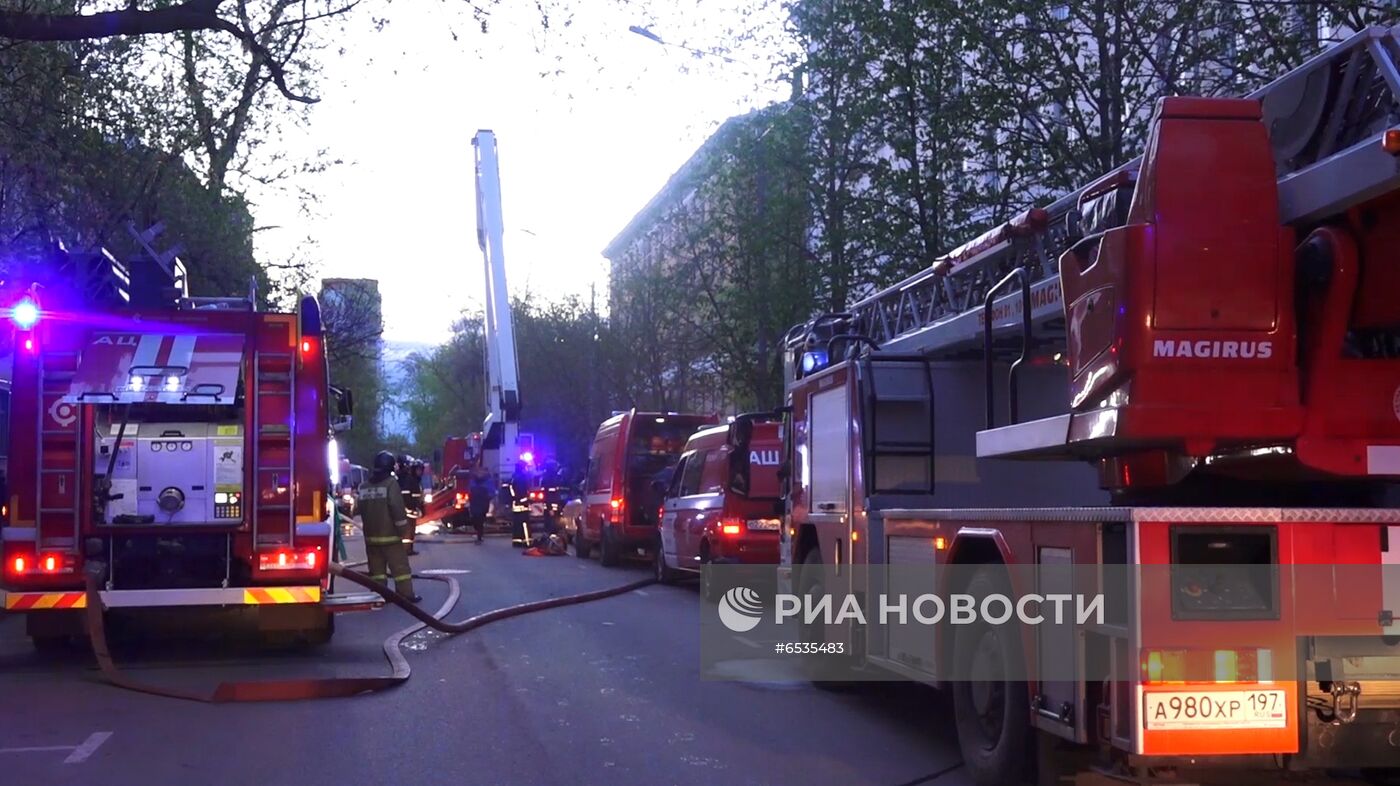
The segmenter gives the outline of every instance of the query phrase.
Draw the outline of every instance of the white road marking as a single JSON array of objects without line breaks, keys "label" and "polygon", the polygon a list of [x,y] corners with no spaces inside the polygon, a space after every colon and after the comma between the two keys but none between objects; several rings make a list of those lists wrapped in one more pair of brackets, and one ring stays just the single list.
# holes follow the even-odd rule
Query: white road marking
[{"label": "white road marking", "polygon": [[0,754],[63,751],[71,751],[75,750],[75,746],[67,745],[61,746],[40,746],[26,747],[0,748]]},{"label": "white road marking", "polygon": [[65,745],[0,748],[0,754],[32,753],[43,752],[69,752],[63,764],[76,764],[83,763],[105,743],[113,734],[112,732],[94,732],[79,746]]},{"label": "white road marking", "polygon": [[645,597],[649,597],[650,593],[644,590],[638,589],[640,590],[635,590],[635,594]]},{"label": "white road marking", "polygon": [[77,764],[85,761],[112,736],[113,732],[94,732],[65,759],[64,764]]}]

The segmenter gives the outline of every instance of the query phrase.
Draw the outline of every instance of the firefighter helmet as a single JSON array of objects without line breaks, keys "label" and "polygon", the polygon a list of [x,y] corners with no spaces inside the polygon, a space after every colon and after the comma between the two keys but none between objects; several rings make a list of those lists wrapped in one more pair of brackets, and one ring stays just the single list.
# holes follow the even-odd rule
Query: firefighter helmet
[{"label": "firefighter helmet", "polygon": [[380,451],[375,455],[372,468],[375,479],[381,479],[394,472],[397,462],[395,457],[390,451]]}]

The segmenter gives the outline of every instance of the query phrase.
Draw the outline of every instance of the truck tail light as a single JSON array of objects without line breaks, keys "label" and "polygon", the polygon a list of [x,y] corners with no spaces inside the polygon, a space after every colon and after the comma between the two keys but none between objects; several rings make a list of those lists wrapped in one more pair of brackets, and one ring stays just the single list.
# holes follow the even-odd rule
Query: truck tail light
[{"label": "truck tail light", "polygon": [[259,570],[268,571],[293,570],[313,570],[317,568],[320,562],[317,550],[299,551],[282,550],[277,552],[258,554]]},{"label": "truck tail light", "polygon": [[16,555],[11,558],[8,566],[12,575],[20,576],[24,575],[69,574],[75,572],[76,562],[75,556],[71,554],[55,553],[48,553],[37,556],[29,555]]},{"label": "truck tail light", "polygon": [[724,519],[721,524],[721,530],[722,534],[730,536],[741,534],[744,529],[744,521],[741,519]]},{"label": "truck tail light", "polygon": [[1265,649],[1176,650],[1154,650],[1142,652],[1142,679],[1145,684],[1184,684],[1188,683],[1225,684],[1272,682],[1272,651]]},{"label": "truck tail light", "polygon": [[610,511],[610,521],[613,523],[621,523],[624,504],[622,498],[614,498],[610,500],[611,513]]}]

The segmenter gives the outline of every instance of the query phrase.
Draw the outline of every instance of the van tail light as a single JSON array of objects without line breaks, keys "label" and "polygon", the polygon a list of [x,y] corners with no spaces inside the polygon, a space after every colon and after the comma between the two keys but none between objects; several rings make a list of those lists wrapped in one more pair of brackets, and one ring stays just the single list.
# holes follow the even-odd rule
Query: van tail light
[{"label": "van tail light", "polygon": [[722,519],[721,528],[721,534],[728,536],[732,536],[741,534],[745,528],[745,522],[741,519],[727,519]]},{"label": "van tail light", "polygon": [[1143,651],[1141,661],[1142,679],[1145,684],[1216,684],[1269,683],[1273,682],[1272,667],[1272,651],[1267,649],[1173,650],[1152,649]]},{"label": "van tail light", "polygon": [[56,553],[47,553],[36,556],[25,554],[12,556],[6,566],[10,574],[16,576],[70,574],[75,572],[76,564],[76,556],[72,554]]},{"label": "van tail light", "polygon": [[610,500],[610,519],[611,523],[618,523],[622,522],[624,504],[622,498],[614,498]]},{"label": "van tail light", "polygon": [[316,570],[320,564],[319,549],[302,551],[282,550],[275,552],[259,553],[258,558],[260,571]]}]

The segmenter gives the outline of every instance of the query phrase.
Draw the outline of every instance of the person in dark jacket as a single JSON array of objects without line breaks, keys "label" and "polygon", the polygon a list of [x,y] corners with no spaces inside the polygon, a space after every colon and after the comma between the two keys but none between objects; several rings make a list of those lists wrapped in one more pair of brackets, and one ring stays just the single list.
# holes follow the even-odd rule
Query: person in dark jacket
[{"label": "person in dark jacket", "polygon": [[417,519],[422,510],[422,491],[421,478],[417,470],[417,463],[411,456],[401,455],[397,461],[397,479],[401,487],[404,505],[408,515],[408,527],[404,542],[409,556],[419,554],[414,547]]},{"label": "person in dark jacket", "polygon": [[484,538],[484,526],[494,491],[490,476],[484,467],[477,466],[473,471],[468,489],[469,503],[469,516],[476,533],[476,543],[482,543]]}]

